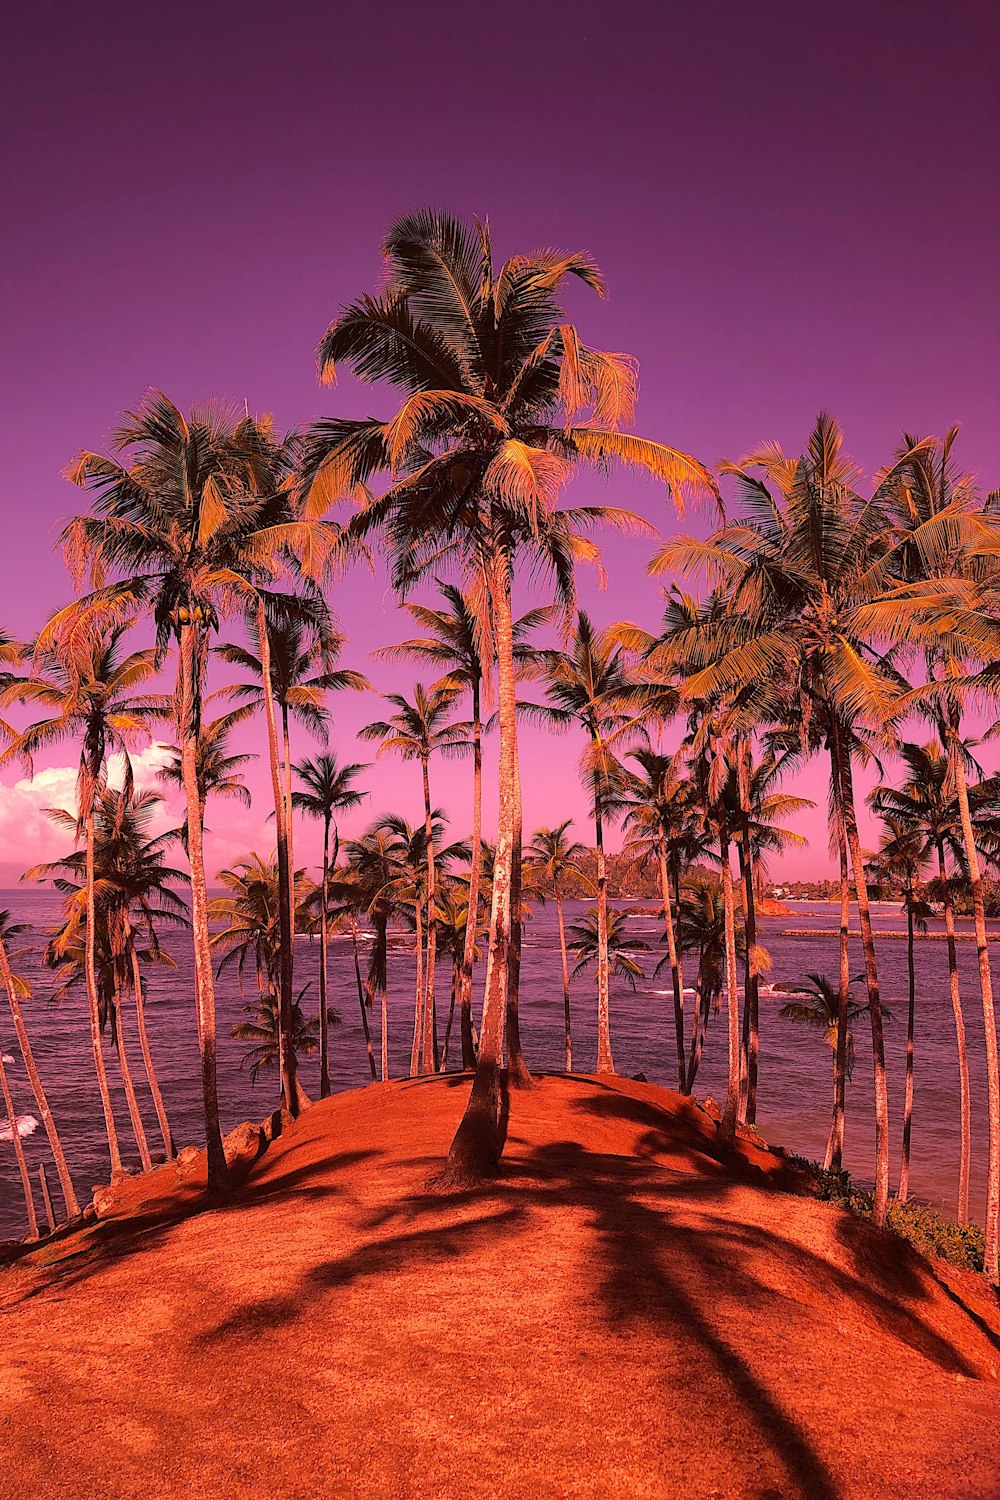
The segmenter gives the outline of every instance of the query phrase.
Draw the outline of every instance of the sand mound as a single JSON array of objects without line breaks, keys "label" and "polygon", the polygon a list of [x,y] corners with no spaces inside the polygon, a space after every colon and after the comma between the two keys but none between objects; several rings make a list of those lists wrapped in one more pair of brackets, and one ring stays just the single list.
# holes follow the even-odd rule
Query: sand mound
[{"label": "sand mound", "polygon": [[709,1118],[667,1091],[629,1081],[549,1078],[512,1102],[504,1180],[487,1193],[442,1196],[425,1188],[463,1109],[468,1081],[449,1078],[375,1086],[316,1105],[269,1150],[231,1201],[205,1211],[195,1162],[121,1188],[102,1222],[42,1247],[0,1273],[1,1496],[528,1496],[995,1497],[1000,1493],[1000,1316],[995,1298],[975,1279],[926,1262],[897,1240],[824,1204],[792,1194],[780,1160],[746,1142],[728,1159],[716,1149]]}]

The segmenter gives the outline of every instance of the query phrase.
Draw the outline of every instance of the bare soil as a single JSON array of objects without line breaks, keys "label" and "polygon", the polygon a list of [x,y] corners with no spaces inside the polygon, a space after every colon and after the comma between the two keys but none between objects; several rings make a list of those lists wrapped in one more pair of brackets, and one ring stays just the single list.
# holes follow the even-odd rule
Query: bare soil
[{"label": "bare soil", "polygon": [[896,1238],[799,1192],[781,1158],[744,1139],[731,1155],[717,1149],[711,1118],[671,1092],[629,1080],[551,1077],[512,1098],[503,1178],[484,1191],[443,1194],[429,1188],[468,1096],[468,1078],[450,1077],[373,1086],[315,1105],[271,1147],[240,1190],[222,1203],[206,1203],[199,1160],[120,1185],[103,1208],[108,1216],[0,1268],[0,1496],[18,1497],[451,1497],[799,1497],[803,1500],[1000,1496],[1000,1307],[979,1279],[924,1260]]}]

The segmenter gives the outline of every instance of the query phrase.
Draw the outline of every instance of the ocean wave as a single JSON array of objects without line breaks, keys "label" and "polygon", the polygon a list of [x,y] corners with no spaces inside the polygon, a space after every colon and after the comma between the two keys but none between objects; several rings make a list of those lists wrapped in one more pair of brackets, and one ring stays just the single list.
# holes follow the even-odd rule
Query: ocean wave
[{"label": "ocean wave", "polygon": [[[20,1115],[15,1118],[19,1137],[24,1138],[34,1133],[39,1123],[33,1115]],[[13,1137],[10,1119],[4,1119],[0,1125],[0,1142],[11,1142]]]}]

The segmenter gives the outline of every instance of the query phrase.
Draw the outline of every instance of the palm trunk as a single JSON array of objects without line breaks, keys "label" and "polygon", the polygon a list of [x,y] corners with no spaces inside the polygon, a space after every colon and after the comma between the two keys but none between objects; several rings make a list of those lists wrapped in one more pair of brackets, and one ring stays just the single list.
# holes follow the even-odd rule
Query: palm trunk
[{"label": "palm trunk", "polygon": [[572,1039],[571,1028],[570,981],[563,906],[558,884],[554,889],[559,931],[564,1005],[565,1047],[565,1069],[568,1074],[572,1071]]},{"label": "palm trunk", "polygon": [[666,938],[671,972],[679,1091],[684,1094],[686,1087],[686,1071],[683,984],[683,973],[681,960],[677,945],[666,853],[666,849],[662,838],[657,840],[657,849]]},{"label": "palm trunk", "polygon": [[732,1143],[735,1139],[739,1115],[741,1082],[740,1027],[735,929],[735,900],[728,832],[724,824],[720,830],[720,846],[725,936],[725,983],[726,987],[729,1055],[726,1103],[719,1126],[719,1136],[723,1141]]},{"label": "palm trunk", "polygon": [[103,1052],[96,973],[96,921],[94,887],[95,883],[94,853],[95,833],[92,797],[86,813],[85,833],[86,843],[86,904],[85,975],[91,1035],[92,1050],[109,1147],[112,1178],[123,1171],[119,1143],[110,1094]]},{"label": "palm trunk", "polygon": [[750,835],[751,831],[749,755],[746,739],[740,738],[737,745],[737,773],[740,809],[741,833],[739,845],[739,857],[743,894],[746,951],[741,1096],[741,1117],[748,1125],[755,1125],[759,1066],[759,979],[757,965],[756,898],[754,888],[754,874]]},{"label": "palm trunk", "polygon": [[1000,1283],[1000,1059],[998,1055],[998,1043],[981,874],[972,821],[964,766],[960,747],[957,742],[957,727],[953,725],[951,755],[973,898],[973,907],[986,1047],[989,1133],[987,1175],[987,1195],[985,1225],[984,1274],[993,1283]]},{"label": "palm trunk", "polygon": [[285,795],[282,780],[270,662],[270,646],[264,600],[259,599],[257,609],[258,648],[261,662],[262,696],[264,705],[276,826],[279,903],[279,1068],[282,1103],[294,1116],[299,1112],[300,1103],[296,1075],[296,1057],[291,1043],[293,1006],[293,952],[294,924]]},{"label": "palm trunk", "polygon": [[321,939],[320,968],[320,1098],[327,1098],[330,1094],[329,1041],[328,973],[328,914],[329,886],[329,845],[331,820],[328,815],[324,821],[323,864],[322,874],[320,935]]},{"label": "palm trunk", "polygon": [[227,1177],[225,1153],[221,1134],[217,1081],[217,1049],[215,993],[207,909],[207,887],[204,864],[202,807],[199,794],[197,759],[200,724],[202,654],[193,624],[181,626],[180,666],[181,676],[181,720],[179,728],[182,773],[187,815],[187,850],[190,869],[192,930],[196,1004],[207,1153],[207,1180],[210,1191],[224,1188]]},{"label": "palm trunk", "polygon": [[167,1159],[173,1159],[175,1152],[168,1118],[152,1057],[145,1019],[144,988],[142,982],[138,955],[129,918],[127,912],[124,919],[125,939],[129,950],[132,972],[133,988],[136,1010],[137,1027],[144,1067]]},{"label": "palm trunk", "polygon": [[457,1000],[458,991],[461,981],[461,961],[453,958],[449,1009],[441,1058],[441,1072],[447,1071],[448,1053]]},{"label": "palm trunk", "polygon": [[875,1223],[882,1227],[886,1216],[889,1188],[889,1125],[882,1010],[875,947],[871,922],[866,877],[859,838],[854,800],[851,757],[843,742],[841,727],[835,724],[832,736],[838,771],[838,782],[841,806],[839,810],[846,836],[855,884],[864,956],[872,1040],[875,1116],[875,1185],[873,1215]]},{"label": "palm trunk", "polygon": [[703,961],[700,959],[696,981],[695,1003],[686,1086],[683,1092],[693,1095],[695,1082],[700,1063],[710,1000],[705,980]]},{"label": "palm trunk", "polygon": [[0,977],[7,992],[12,1021],[31,1090],[53,1155],[68,1217],[76,1216],[80,1210],[63,1149],[40,1077],[32,1050],[4,943],[0,940]]},{"label": "palm trunk", "polygon": [[423,927],[423,918],[419,888],[416,888],[414,901],[416,974],[415,982],[414,1024],[411,1048],[410,1077],[418,1076],[421,1068],[424,1016],[423,965],[424,944]]},{"label": "palm trunk", "polygon": [[2,1047],[0,1047],[0,1089],[7,1118],[10,1126],[12,1143],[24,1194],[28,1226],[28,1237],[36,1240],[38,1236],[38,1225],[29,1173],[3,1058]]},{"label": "palm trunk", "polygon": [[849,916],[850,896],[847,846],[842,824],[838,814],[838,843],[840,890],[839,972],[837,1030],[834,1064],[834,1112],[823,1169],[838,1172],[842,1170],[846,1123],[846,1082],[850,975],[849,968]]},{"label": "palm trunk", "polygon": [[473,810],[467,922],[462,965],[461,990],[461,1015],[462,1067],[466,1072],[476,1067],[476,1054],[473,1039],[472,1012],[472,990],[476,940],[478,927],[479,894],[482,868],[482,738],[480,696],[480,681],[477,675],[472,684],[473,740]]},{"label": "palm trunk", "polygon": [[518,750],[515,742],[515,788],[513,818],[511,885],[511,940],[509,952],[506,1014],[508,1078],[511,1087],[521,1090],[533,1088],[533,1081],[523,1055],[519,1025],[519,989],[523,925],[522,912],[522,797]]},{"label": "palm trunk", "polygon": [[376,935],[377,959],[382,977],[380,986],[381,1016],[381,1077],[383,1084],[389,1080],[388,1047],[387,980],[388,976],[387,959],[387,919],[381,916],[376,922]]},{"label": "palm trunk", "polygon": [[501,1064],[506,1008],[511,922],[511,889],[515,826],[514,813],[516,766],[516,690],[513,655],[510,558],[505,538],[496,536],[487,579],[494,624],[497,665],[499,740],[499,807],[491,909],[490,936],[476,1072],[467,1106],[454,1138],[440,1180],[449,1185],[473,1184],[496,1172],[503,1146],[501,1119]]},{"label": "palm trunk", "polygon": [[350,918],[355,975],[362,1023],[372,1082],[377,1081],[377,1071],[371,1037],[360,966],[358,947],[356,923],[353,914]]},{"label": "palm trunk", "polygon": [[941,886],[947,939],[950,995],[956,1034],[960,1089],[960,1166],[956,1216],[960,1225],[968,1222],[971,1154],[971,1098],[964,1017],[959,984],[954,916],[950,885],[946,872],[944,849],[940,842],[937,846],[938,867]]},{"label": "palm trunk", "polygon": [[440,1059],[437,1030],[435,982],[437,925],[436,920],[436,888],[432,814],[430,797],[428,760],[426,756],[422,760],[422,775],[427,868],[426,915],[426,954],[422,1069],[424,1074],[439,1071]]},{"label": "palm trunk", "polygon": [[915,1008],[914,922],[912,909],[913,890],[906,891],[907,913],[907,960],[908,982],[907,1041],[905,1076],[903,1133],[898,1192],[899,1201],[904,1203],[908,1200],[910,1169],[913,1091]]},{"label": "palm trunk", "polygon": [[152,1163],[144,1127],[140,1113],[126,1047],[120,989],[116,981],[115,990],[112,1001],[115,1016],[116,1048],[120,1074],[126,1098],[129,1115],[143,1171],[151,1171]]},{"label": "palm trunk", "polygon": [[608,935],[607,876],[603,829],[603,808],[599,782],[595,786],[594,800],[595,840],[597,864],[597,924],[598,948],[597,971],[598,1007],[598,1040],[597,1073],[615,1072],[611,1043],[610,1029]]}]

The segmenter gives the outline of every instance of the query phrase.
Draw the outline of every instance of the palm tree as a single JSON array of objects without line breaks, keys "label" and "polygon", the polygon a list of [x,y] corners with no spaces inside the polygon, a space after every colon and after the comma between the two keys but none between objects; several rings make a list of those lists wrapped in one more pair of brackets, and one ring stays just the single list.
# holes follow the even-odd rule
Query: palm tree
[{"label": "palm tree", "polygon": [[352,303],[331,325],[320,344],[320,374],[330,382],[343,362],[367,383],[384,381],[402,393],[393,419],[330,420],[316,424],[307,436],[301,468],[303,492],[314,515],[384,473],[390,482],[382,496],[367,500],[351,531],[360,537],[380,528],[393,558],[394,582],[401,588],[450,552],[468,582],[487,599],[492,639],[481,655],[496,660],[499,732],[499,816],[483,1018],[476,1078],[442,1178],[450,1182],[472,1181],[494,1172],[500,1153],[500,1072],[513,924],[512,889],[516,815],[516,696],[510,583],[525,555],[550,568],[562,598],[572,603],[574,563],[595,555],[580,531],[599,522],[637,523],[605,506],[558,510],[559,494],[576,467],[624,462],[652,473],[678,494],[686,486],[718,493],[706,468],[682,453],[626,432],[638,393],[634,361],[589,348],[566,318],[558,298],[571,277],[604,295],[603,279],[589,255],[544,252],[515,256],[495,269],[489,225],[468,226],[443,211],[420,210],[393,223],[382,242],[386,268],[381,294]]},{"label": "palm tree", "polygon": [[596,908],[599,938],[597,960],[598,1019],[598,1072],[614,1072],[609,1013],[609,957],[606,940],[609,932],[607,869],[604,842],[605,823],[617,807],[616,796],[623,774],[609,746],[609,741],[650,709],[662,696],[659,689],[629,677],[622,648],[617,645],[610,631],[595,631],[588,615],[580,611],[572,637],[565,651],[547,653],[543,669],[547,706],[525,705],[525,711],[556,727],[580,726],[588,736],[588,749],[582,764],[592,798],[597,864]]},{"label": "palm tree", "polygon": [[[697,955],[694,1011],[691,1025],[686,1082],[682,1092],[692,1094],[699,1068],[710,1014],[719,1007],[726,978],[732,966],[728,967],[729,932],[722,882],[718,879],[693,878],[688,880],[681,891],[677,917],[678,947],[681,953],[691,952]],[[735,918],[732,945],[737,957],[745,956],[745,939],[743,925]],[[658,975],[664,961],[653,972]]]},{"label": "palm tree", "polygon": [[570,978],[563,902],[567,877],[587,883],[579,863],[587,853],[584,846],[566,835],[573,819],[568,819],[555,827],[536,829],[525,855],[525,863],[535,876],[532,886],[533,893],[542,903],[550,896],[555,901],[559,933],[563,989],[565,1033],[565,1071],[572,1072],[572,1039],[570,997]]},{"label": "palm tree", "polygon": [[367,766],[358,762],[339,766],[334,754],[325,752],[310,760],[303,760],[293,768],[300,785],[292,791],[291,804],[308,816],[320,820],[323,826],[323,868],[320,898],[320,1000],[319,1042],[320,1054],[320,1096],[327,1097],[330,1092],[328,1041],[328,923],[330,896],[331,832],[336,840],[336,814],[360,805],[368,793],[356,789],[353,784]]},{"label": "palm tree", "polygon": [[389,922],[399,914],[408,873],[405,862],[405,852],[397,835],[386,828],[380,819],[358,838],[347,842],[344,847],[353,901],[372,924],[374,934],[365,985],[365,1002],[370,1008],[377,993],[381,1000],[381,1079],[388,1082],[388,1010],[387,1006],[388,948],[387,936]]},{"label": "palm tree", "polygon": [[597,909],[569,927],[570,939],[567,947],[578,956],[573,972],[573,978],[594,966],[598,971],[606,948],[606,964],[613,976],[625,980],[634,991],[637,978],[645,977],[643,968],[631,955],[637,951],[649,952],[649,946],[644,940],[627,936],[628,919],[635,913],[617,908],[609,912],[606,927],[603,931]]},{"label": "palm tree", "polygon": [[842,431],[831,416],[821,413],[802,457],[787,459],[777,444],[769,444],[722,469],[735,478],[748,518],[724,527],[705,540],[686,538],[667,543],[652,561],[650,571],[706,569],[716,586],[699,639],[684,638],[674,659],[685,662],[684,698],[714,701],[757,683],[764,692],[781,692],[798,703],[802,724],[819,719],[830,757],[837,818],[845,833],[856,890],[864,953],[872,1040],[876,1128],[875,1221],[884,1223],[889,1189],[888,1105],[878,970],[855,806],[851,744],[857,726],[882,727],[898,713],[907,685],[872,645],[874,631],[861,610],[885,597],[891,587],[887,508],[905,473],[905,454],[883,472],[870,500],[862,500],[855,490],[859,471],[842,453]]},{"label": "palm tree", "polygon": [[38,1238],[38,1225],[30,1178],[19,1127],[19,1123],[8,1080],[2,1043],[0,1043],[0,1093],[6,1118],[11,1134],[11,1140],[24,1195],[29,1238],[33,1240]]},{"label": "palm tree", "polygon": [[[844,1071],[847,1082],[852,1077],[855,1060],[855,1049],[851,1024],[866,1012],[867,1006],[856,1002],[849,992],[848,996],[846,1033],[843,1028],[840,989],[827,976],[816,973],[808,973],[809,988],[804,986],[801,995],[782,1006],[778,1014],[782,1019],[822,1029],[825,1042],[833,1051],[834,1081],[834,1100],[831,1134],[837,1129],[837,1114],[840,1107],[840,1097],[837,1078],[839,1037],[844,1033]],[[884,1010],[885,1019],[891,1019],[890,1013]]]},{"label": "palm tree", "polygon": [[[234,613],[256,621],[262,661],[267,652],[268,587],[282,566],[318,577],[340,540],[337,526],[298,515],[285,480],[293,450],[275,437],[270,423],[211,405],[186,418],[161,392],[151,391],[136,412],[126,415],[114,436],[114,457],[84,451],[66,471],[69,478],[92,494],[92,513],[72,519],[61,534],[67,561],[77,583],[89,574],[92,591],[56,617],[49,634],[63,634],[97,615],[118,618],[147,613],[155,624],[157,662],[162,661],[171,641],[177,641],[177,728],[186,803],[196,1001],[210,1189],[223,1188],[227,1174],[218,1110],[215,999],[208,917],[198,760],[208,645],[221,617]],[[269,745],[275,742],[274,712],[268,712]],[[292,1003],[289,984],[281,1003]]]},{"label": "palm tree", "polygon": [[24,983],[14,976],[10,965],[9,944],[24,930],[24,926],[13,922],[9,909],[0,910],[0,979],[7,993],[12,1022],[28,1080],[54,1159],[68,1218],[79,1214],[79,1205],[60,1138],[39,1073],[21,1007],[21,998],[25,992]]},{"label": "palm tree", "polygon": [[381,741],[377,755],[392,754],[420,763],[423,790],[426,869],[426,963],[424,971],[424,1007],[422,1072],[437,1071],[440,1065],[437,1026],[435,987],[436,918],[435,899],[435,861],[432,810],[430,796],[429,764],[433,753],[452,758],[469,753],[468,726],[456,723],[451,716],[461,690],[445,679],[426,688],[423,683],[415,683],[412,701],[401,694],[385,694],[384,699],[396,710],[387,720],[373,721],[359,730],[360,738]]},{"label": "palm tree", "polygon": [[[276,996],[270,992],[266,992],[243,1008],[246,1019],[233,1025],[231,1029],[232,1038],[252,1044],[244,1052],[240,1066],[248,1071],[254,1086],[261,1071],[277,1067],[281,1044],[279,1028],[279,1006]],[[301,991],[293,1007],[291,1044],[297,1056],[312,1055],[317,1051],[320,1020],[318,1015],[306,1020],[303,1012],[302,1003],[309,988],[308,984]],[[329,1024],[338,1024],[340,1018],[336,1011],[328,1015]]]},{"label": "palm tree", "polygon": [[[113,1176],[122,1172],[122,1161],[102,1050],[96,968],[95,865],[95,810],[109,752],[124,752],[127,778],[131,773],[127,748],[148,735],[149,716],[156,709],[150,698],[137,695],[135,689],[148,681],[156,668],[152,649],[123,653],[124,628],[120,625],[106,631],[89,622],[50,645],[37,645],[30,676],[10,683],[0,695],[0,704],[14,700],[41,705],[50,713],[13,736],[0,764],[19,757],[31,773],[35,754],[70,738],[80,737],[81,750],[77,781],[76,837],[84,836],[86,853],[84,966],[90,1018],[92,1051],[102,1103]],[[118,1057],[127,1067],[122,1048]],[[141,1122],[136,1135],[141,1142]]]},{"label": "palm tree", "polygon": [[[203,824],[208,795],[232,798],[250,808],[251,797],[243,779],[243,768],[257,757],[252,753],[231,753],[228,742],[233,730],[251,717],[254,711],[254,704],[245,704],[201,724],[196,752],[196,776],[201,819]],[[184,791],[182,756],[176,746],[171,746],[172,759],[163,766],[159,774],[164,781]]]}]

